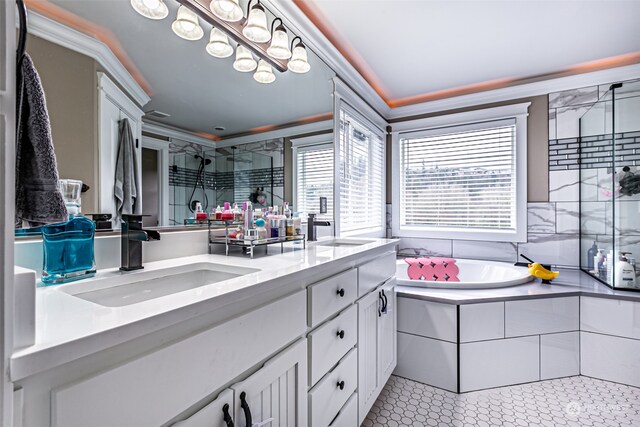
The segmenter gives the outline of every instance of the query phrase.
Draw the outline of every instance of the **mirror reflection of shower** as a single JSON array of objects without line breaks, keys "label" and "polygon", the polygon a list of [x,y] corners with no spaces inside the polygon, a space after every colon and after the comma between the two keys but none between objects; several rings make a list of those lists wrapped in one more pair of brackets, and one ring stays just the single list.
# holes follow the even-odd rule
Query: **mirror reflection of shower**
[{"label": "mirror reflection of shower", "polygon": [[[187,206],[192,213],[196,211],[196,207],[197,203],[201,203],[202,208],[205,212],[208,211],[209,205],[209,201],[207,193],[206,195],[205,181],[204,177],[205,173],[205,166],[210,165],[212,161],[208,158],[205,158],[197,153],[194,158],[200,161],[197,171],[196,176],[191,193]],[[193,199],[196,192],[196,188],[197,189],[202,191],[203,200]]]}]

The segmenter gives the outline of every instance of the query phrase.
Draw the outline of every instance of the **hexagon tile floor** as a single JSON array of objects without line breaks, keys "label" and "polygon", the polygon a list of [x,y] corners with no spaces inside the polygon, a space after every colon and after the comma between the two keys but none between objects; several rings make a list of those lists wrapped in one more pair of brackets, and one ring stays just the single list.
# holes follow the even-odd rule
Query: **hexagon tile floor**
[{"label": "hexagon tile floor", "polygon": [[640,388],[632,387],[586,377],[579,376],[467,393],[459,395],[400,377],[392,376],[362,424],[367,427],[396,426],[436,426],[440,427],[491,426],[573,426],[577,427],[586,426],[640,426]]}]

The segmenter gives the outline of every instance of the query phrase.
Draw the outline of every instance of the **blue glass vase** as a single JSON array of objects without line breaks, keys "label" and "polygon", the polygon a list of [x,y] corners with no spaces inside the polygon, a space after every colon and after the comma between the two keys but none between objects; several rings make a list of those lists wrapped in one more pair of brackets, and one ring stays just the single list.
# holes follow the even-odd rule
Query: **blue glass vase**
[{"label": "blue glass vase", "polygon": [[47,225],[42,227],[43,247],[44,252],[42,282],[45,285],[59,284],[91,277],[96,273],[94,251],[95,223],[84,216],[71,216],[68,222]]}]

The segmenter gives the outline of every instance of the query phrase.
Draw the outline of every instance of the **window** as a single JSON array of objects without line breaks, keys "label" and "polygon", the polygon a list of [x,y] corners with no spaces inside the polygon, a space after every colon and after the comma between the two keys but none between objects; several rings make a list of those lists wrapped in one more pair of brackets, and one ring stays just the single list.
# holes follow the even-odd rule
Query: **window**
[{"label": "window", "polygon": [[[295,175],[295,184],[294,207],[296,211],[303,212],[314,212],[318,213],[318,219],[323,220],[333,220],[334,159],[334,152],[332,144],[315,145],[294,147]],[[319,203],[320,197],[327,197],[327,214],[319,214]]]},{"label": "window", "polygon": [[526,140],[526,126],[523,133],[516,117],[458,125],[442,126],[414,132],[400,132],[395,136],[396,146],[395,177],[397,196],[394,205],[394,233],[399,236],[433,237],[438,238],[508,241],[522,241],[526,236],[526,147],[520,139]]},{"label": "window", "polygon": [[340,222],[339,226],[340,234],[362,234],[384,230],[383,215],[384,204],[385,162],[385,147],[383,138],[384,133],[354,112],[341,107],[340,112],[339,164],[340,168]]}]

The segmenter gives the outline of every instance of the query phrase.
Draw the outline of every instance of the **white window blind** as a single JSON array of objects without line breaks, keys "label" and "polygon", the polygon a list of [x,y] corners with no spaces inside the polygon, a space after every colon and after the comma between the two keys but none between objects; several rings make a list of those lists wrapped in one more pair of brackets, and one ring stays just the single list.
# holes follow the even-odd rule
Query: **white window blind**
[{"label": "white window blind", "polygon": [[383,198],[385,174],[384,155],[385,146],[380,130],[342,109],[340,109],[340,157],[339,161],[340,169],[340,233],[356,233],[360,231],[379,230],[383,228]]},{"label": "white window blind", "polygon": [[443,228],[469,231],[478,230],[513,231],[516,227],[516,125],[515,118],[469,125],[455,126],[400,135],[400,228]]},{"label": "white window blind", "polygon": [[[333,200],[334,178],[334,151],[332,145],[328,144],[309,146],[300,147],[295,149],[296,175],[296,181],[295,210],[301,212],[314,212],[318,213],[318,219],[325,220],[333,220]],[[320,202],[320,197],[327,197],[327,214],[319,214]]]}]

